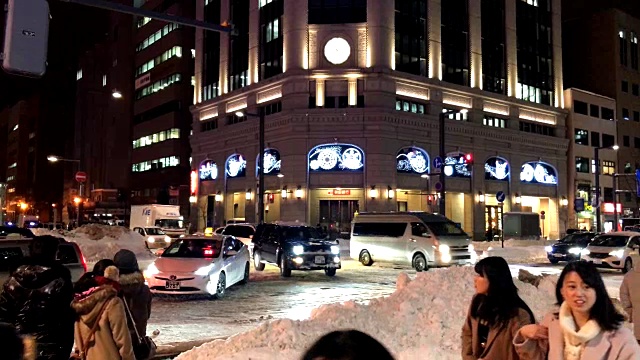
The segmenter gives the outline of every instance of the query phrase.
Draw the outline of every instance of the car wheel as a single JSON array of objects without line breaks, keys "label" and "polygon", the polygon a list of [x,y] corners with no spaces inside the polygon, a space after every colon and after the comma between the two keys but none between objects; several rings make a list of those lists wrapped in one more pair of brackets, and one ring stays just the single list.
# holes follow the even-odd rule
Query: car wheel
[{"label": "car wheel", "polygon": [[624,268],[622,270],[623,273],[625,274],[630,271],[631,271],[633,267],[632,260],[629,258],[627,258],[624,264]]},{"label": "car wheel", "polygon": [[553,264],[557,264],[559,261],[560,260],[554,259],[549,259],[550,263]]},{"label": "car wheel", "polygon": [[214,296],[214,298],[219,299],[221,299],[224,295],[226,291],[226,277],[225,273],[220,273],[218,282],[216,286],[216,292]]},{"label": "car wheel", "polygon": [[428,269],[428,265],[426,259],[423,254],[417,253],[419,254],[414,255],[412,263],[414,269],[418,272],[427,271]]},{"label": "car wheel", "polygon": [[280,261],[280,273],[282,277],[290,277],[291,275],[291,270],[288,265],[286,260],[286,256],[284,255],[282,255]]},{"label": "car wheel", "polygon": [[324,269],[325,274],[330,277],[332,277],[336,275],[336,268],[326,268],[328,269]]},{"label": "car wheel", "polygon": [[245,266],[243,279],[239,282],[242,284],[247,284],[249,280],[250,270],[250,266],[248,262],[247,262]]},{"label": "car wheel", "polygon": [[254,266],[255,270],[259,271],[263,271],[265,267],[265,263],[261,263],[261,258],[259,253],[254,251]]},{"label": "car wheel", "polygon": [[365,266],[371,266],[373,263],[373,261],[370,254],[367,250],[363,250],[360,255],[360,262]]}]

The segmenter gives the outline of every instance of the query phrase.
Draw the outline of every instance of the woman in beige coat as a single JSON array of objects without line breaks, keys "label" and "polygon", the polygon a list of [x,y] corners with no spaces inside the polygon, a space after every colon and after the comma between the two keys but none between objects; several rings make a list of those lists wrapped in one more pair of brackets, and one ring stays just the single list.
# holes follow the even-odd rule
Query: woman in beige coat
[{"label": "woman in beige coat", "polygon": [[523,325],[535,323],[535,319],[532,312],[526,304],[518,295],[518,291],[513,281],[507,262],[502,257],[488,257],[475,264],[476,277],[474,282],[476,293],[473,297],[469,311],[462,330],[462,360],[475,360],[479,359],[494,360],[514,360],[519,359],[512,344],[513,336]]},{"label": "woman in beige coat", "polygon": [[640,348],[631,330],[623,326],[624,316],[617,311],[608,295],[602,279],[594,265],[586,262],[574,262],[568,264],[560,275],[556,288],[556,298],[561,309],[548,314],[539,325],[527,325],[519,330],[514,340],[514,345],[521,360],[640,360]]},{"label": "woman in beige coat", "polygon": [[81,359],[92,360],[135,360],[130,334],[128,329],[124,306],[121,299],[117,296],[119,288],[117,281],[119,273],[115,266],[110,266],[105,269],[104,276],[92,276],[86,281],[88,290],[77,294],[71,305],[78,316],[75,325],[75,351]]}]

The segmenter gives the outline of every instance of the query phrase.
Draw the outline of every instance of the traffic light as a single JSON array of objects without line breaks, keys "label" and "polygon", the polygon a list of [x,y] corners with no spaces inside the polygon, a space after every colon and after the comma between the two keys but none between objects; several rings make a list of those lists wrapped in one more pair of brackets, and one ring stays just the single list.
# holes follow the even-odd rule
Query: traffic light
[{"label": "traffic light", "polygon": [[473,159],[472,154],[468,153],[465,156],[465,161],[467,164],[471,164],[473,163]]},{"label": "traffic light", "polygon": [[8,4],[4,42],[2,67],[6,72],[29,77],[42,77],[46,70],[49,20],[50,14],[47,0],[9,0]]}]

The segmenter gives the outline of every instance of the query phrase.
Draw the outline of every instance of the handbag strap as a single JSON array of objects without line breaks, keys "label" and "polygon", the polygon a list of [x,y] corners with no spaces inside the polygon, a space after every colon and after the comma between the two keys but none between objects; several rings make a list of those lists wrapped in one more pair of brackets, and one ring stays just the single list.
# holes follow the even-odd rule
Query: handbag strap
[{"label": "handbag strap", "polygon": [[84,354],[81,358],[86,358],[86,352],[88,349],[88,345],[91,339],[94,335],[98,328],[100,320],[110,299],[107,299],[102,305],[95,322],[91,328],[89,333],[86,339],[80,344],[81,346],[80,351]]},{"label": "handbag strap", "polygon": [[126,297],[123,294],[123,298],[122,298],[125,308],[128,318],[130,319],[132,324],[137,338],[139,342],[142,342],[142,339],[137,329],[137,328],[136,324],[129,307],[127,301]]}]

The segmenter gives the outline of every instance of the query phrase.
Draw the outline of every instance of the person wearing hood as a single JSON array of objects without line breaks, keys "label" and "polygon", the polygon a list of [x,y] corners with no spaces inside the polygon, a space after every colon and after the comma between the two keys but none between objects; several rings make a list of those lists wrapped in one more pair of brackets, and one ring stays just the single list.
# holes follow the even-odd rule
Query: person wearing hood
[{"label": "person wearing hood", "polygon": [[[620,287],[620,300],[621,304],[629,318],[629,322],[633,323],[634,327],[634,334],[636,339],[640,344],[640,266],[636,265],[624,277]],[[639,264],[640,260],[640,256],[636,254],[631,256],[633,264]]]},{"label": "person wearing hood", "polygon": [[115,266],[109,266],[104,271],[104,276],[94,274],[93,278],[85,283],[89,289],[75,295],[74,299],[71,303],[71,307],[77,314],[75,326],[75,340],[76,348],[74,352],[79,358],[89,360],[135,360],[130,334],[128,330],[125,310],[122,301],[118,296],[119,288],[118,282],[119,272]]},{"label": "person wearing hood", "polygon": [[60,239],[52,236],[36,236],[29,245],[30,256],[24,259],[14,270],[3,286],[0,296],[0,321],[12,324],[20,335],[30,335],[37,342],[37,360],[48,360],[67,359],[73,345],[73,332],[74,314],[68,306],[73,299],[73,284],[69,270],[55,260]]},{"label": "person wearing hood", "polygon": [[121,295],[129,309],[134,323],[129,322],[129,328],[131,333],[132,339],[137,339],[136,330],[141,336],[145,336],[147,332],[147,325],[151,312],[152,295],[149,288],[145,283],[144,277],[139,268],[136,256],[132,251],[124,249],[117,252],[114,257],[114,262],[120,272],[120,277]]}]

